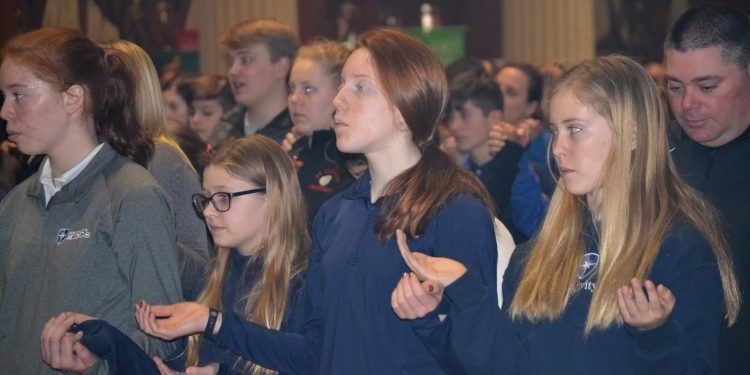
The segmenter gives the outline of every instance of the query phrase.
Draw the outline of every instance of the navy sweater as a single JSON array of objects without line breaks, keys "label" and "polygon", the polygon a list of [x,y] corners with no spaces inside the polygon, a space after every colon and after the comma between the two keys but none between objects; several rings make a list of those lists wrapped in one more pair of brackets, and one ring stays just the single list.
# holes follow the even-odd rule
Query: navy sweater
[{"label": "navy sweater", "polygon": [[467,373],[474,374],[677,374],[718,373],[718,342],[724,311],[722,287],[716,259],[706,241],[693,226],[678,223],[665,239],[649,276],[657,284],[663,284],[673,292],[677,299],[676,307],[666,322],[658,328],[647,331],[638,331],[629,327],[617,326],[604,330],[595,330],[585,337],[584,328],[591,297],[596,285],[596,265],[599,250],[591,237],[587,238],[586,252],[579,275],[579,290],[571,299],[562,314],[553,321],[544,320],[534,323],[524,319],[512,321],[507,312],[516,290],[530,246],[521,247],[514,252],[503,283],[504,295],[509,296],[502,312],[492,300],[493,292],[482,287],[471,270],[446,289],[446,296],[450,306],[449,318],[445,320],[449,332],[449,340]]},{"label": "navy sweater", "polygon": [[[254,324],[242,322],[227,314],[214,341],[244,356],[251,351],[274,357],[291,374],[431,374],[453,373],[451,347],[435,344],[430,352],[417,335],[441,323],[437,314],[417,321],[402,321],[394,313],[390,304],[391,293],[402,276],[408,269],[401,257],[394,239],[380,242],[374,229],[380,213],[380,201],[373,204],[370,198],[370,174],[366,173],[342,193],[325,202],[314,222],[313,247],[306,285],[310,314],[301,334],[282,333],[263,329]],[[468,266],[488,289],[495,292],[497,251],[492,220],[487,209],[475,197],[455,196],[428,224],[425,233],[408,243],[411,248],[432,255],[457,259]]]}]

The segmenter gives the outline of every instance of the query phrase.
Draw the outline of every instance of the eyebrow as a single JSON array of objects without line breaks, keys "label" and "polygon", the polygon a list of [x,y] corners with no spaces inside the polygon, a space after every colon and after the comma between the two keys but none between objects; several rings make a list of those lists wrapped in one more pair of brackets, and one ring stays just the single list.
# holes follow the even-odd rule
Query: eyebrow
[{"label": "eyebrow", "polygon": [[[703,82],[711,80],[723,80],[724,78],[723,76],[715,75],[707,75],[705,76],[701,76],[690,80],[690,82],[695,83]],[[667,80],[670,81],[682,82],[682,81],[673,76],[667,75]]]},{"label": "eyebrow", "polygon": [[573,122],[584,122],[584,120],[579,118],[573,117],[572,118],[568,118],[561,121],[561,124],[565,124]]}]

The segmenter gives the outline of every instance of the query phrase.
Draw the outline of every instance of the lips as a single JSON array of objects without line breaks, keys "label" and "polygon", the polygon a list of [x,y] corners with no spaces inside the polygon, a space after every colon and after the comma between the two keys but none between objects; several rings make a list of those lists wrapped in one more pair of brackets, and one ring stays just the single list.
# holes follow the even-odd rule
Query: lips
[{"label": "lips", "polygon": [[574,172],[574,170],[566,168],[560,167],[559,170],[561,175],[568,175]]},{"label": "lips", "polygon": [[704,126],[707,122],[709,120],[705,119],[685,119],[685,125],[692,128],[700,127]]},{"label": "lips", "polygon": [[13,130],[7,129],[6,130],[8,136],[8,140],[12,142],[15,142],[15,140],[19,135],[20,133],[12,131]]},{"label": "lips", "polygon": [[340,121],[335,121],[334,124],[334,129],[339,129],[349,126],[345,123]]},{"label": "lips", "polygon": [[225,229],[224,228],[224,227],[209,225],[209,229],[212,234],[215,233],[219,232]]},{"label": "lips", "polygon": [[244,90],[246,86],[246,84],[241,82],[233,82],[231,87],[233,92],[236,92],[234,93],[240,92]]}]

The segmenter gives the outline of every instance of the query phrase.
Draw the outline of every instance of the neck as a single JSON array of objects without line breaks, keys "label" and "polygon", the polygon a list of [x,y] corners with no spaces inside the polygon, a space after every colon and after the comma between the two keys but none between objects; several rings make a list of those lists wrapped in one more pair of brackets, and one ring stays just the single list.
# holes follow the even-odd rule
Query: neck
[{"label": "neck", "polygon": [[593,219],[597,222],[601,220],[601,206],[602,198],[600,193],[598,190],[593,192],[586,195],[586,201],[590,211]]},{"label": "neck", "polygon": [[374,202],[381,197],[387,184],[404,171],[414,166],[421,159],[421,153],[417,146],[413,144],[409,141],[408,146],[393,149],[373,155],[371,154],[366,154],[367,161],[371,176],[371,201]]},{"label": "neck", "polygon": [[52,175],[53,178],[57,178],[74,167],[89,155],[98,144],[98,143],[92,119],[86,124],[71,124],[64,136],[48,153]]},{"label": "neck", "polygon": [[256,125],[265,126],[287,107],[287,99],[285,90],[279,90],[278,88],[270,92],[262,99],[251,106],[247,106],[246,118],[251,124]]},{"label": "neck", "polygon": [[489,149],[489,142],[485,142],[479,146],[474,148],[469,154],[469,156],[472,162],[481,167],[490,161],[493,157]]}]

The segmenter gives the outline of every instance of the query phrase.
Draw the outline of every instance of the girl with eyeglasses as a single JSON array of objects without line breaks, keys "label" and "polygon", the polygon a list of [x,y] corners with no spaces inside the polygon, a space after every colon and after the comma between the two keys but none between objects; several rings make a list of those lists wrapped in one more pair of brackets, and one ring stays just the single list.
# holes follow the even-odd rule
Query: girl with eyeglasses
[{"label": "girl with eyeglasses", "polygon": [[[307,267],[307,256],[310,246],[305,209],[295,169],[290,158],[274,141],[264,136],[256,135],[228,141],[210,154],[203,174],[203,193],[193,195],[193,206],[204,219],[217,247],[217,256],[208,264],[205,282],[195,301],[161,308],[211,313],[221,310],[224,319],[233,319],[252,322],[268,330],[299,332],[304,324],[303,303],[303,277]],[[250,356],[242,358],[207,339],[206,335],[197,334],[189,337],[186,350],[166,363],[158,359],[156,361],[162,373],[174,373],[169,367],[180,370],[187,366],[203,367],[190,370],[226,373],[271,374],[276,370],[285,373],[292,372],[286,367],[269,365],[277,362],[278,353],[261,348]],[[155,332],[152,307],[139,303],[136,313],[137,322],[147,332]]]}]

